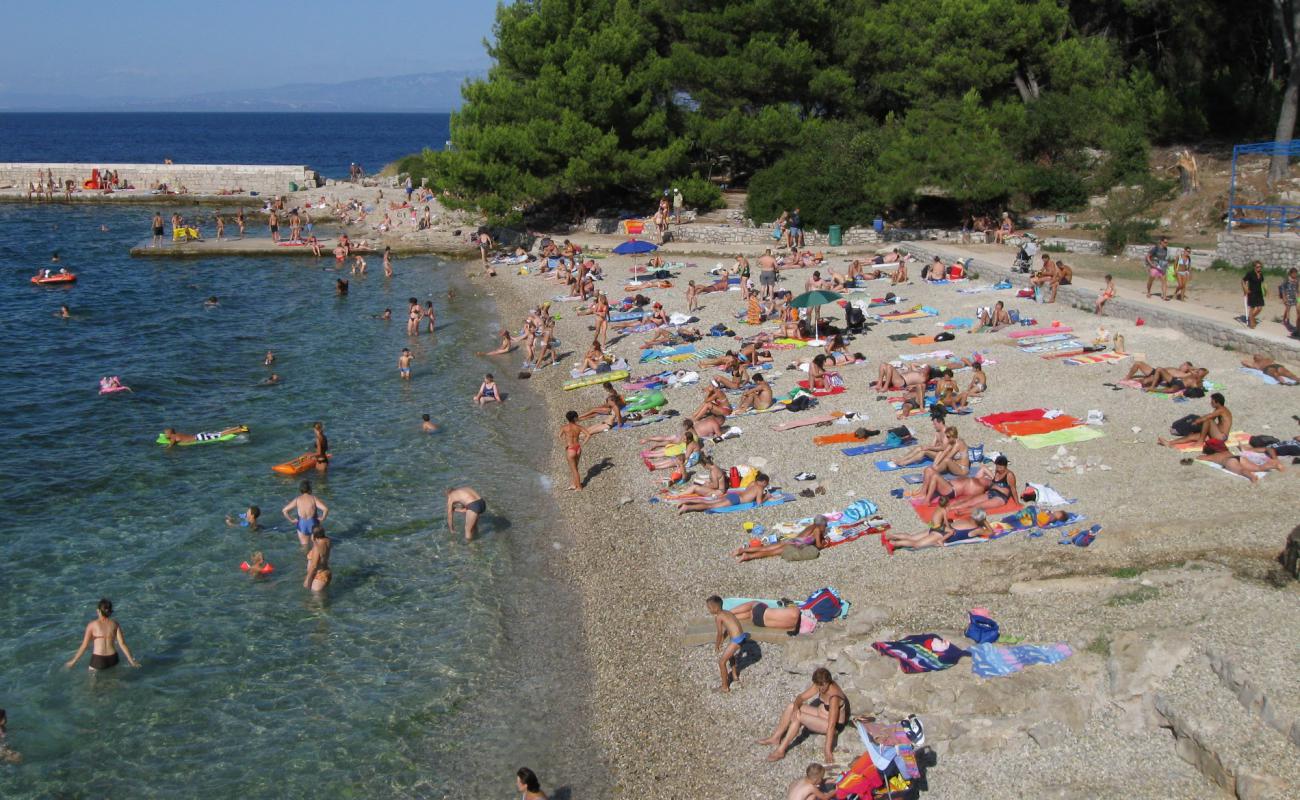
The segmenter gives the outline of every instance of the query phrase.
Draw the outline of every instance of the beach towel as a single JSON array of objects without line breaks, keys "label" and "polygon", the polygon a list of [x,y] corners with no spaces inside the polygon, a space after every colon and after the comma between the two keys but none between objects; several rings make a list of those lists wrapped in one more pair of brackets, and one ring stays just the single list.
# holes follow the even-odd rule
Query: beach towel
[{"label": "beach towel", "polygon": [[1083,425],[1041,434],[1029,435],[1020,435],[1012,437],[1029,449],[1039,449],[1045,447],[1076,443],[1104,437],[1105,433],[1094,427]]},{"label": "beach towel", "polygon": [[775,492],[762,505],[757,505],[751,502],[708,509],[706,513],[728,513],[742,511],[751,511],[757,508],[764,508],[783,504],[796,500],[795,496],[784,492]]},{"label": "beach towel", "polygon": [[[1230,432],[1228,439],[1225,443],[1229,448],[1238,447],[1249,442],[1251,435],[1243,431],[1238,430]],[[1173,449],[1183,452],[1200,452],[1203,447],[1203,443],[1199,442],[1189,442],[1173,445]]]},{"label": "beach towel", "polygon": [[937,316],[937,314],[930,314],[920,310],[914,310],[910,311],[906,311],[889,314],[883,314],[877,316],[881,321],[905,321],[925,318],[933,316]]},{"label": "beach towel", "polygon": [[899,354],[897,361],[902,362],[910,362],[915,361],[945,359],[954,355],[952,351],[948,350],[935,350],[930,352],[911,354]]},{"label": "beach towel", "polygon": [[907,465],[900,465],[893,461],[887,460],[879,460],[875,462],[875,466],[879,471],[886,472],[904,470],[921,469],[933,464],[932,459],[928,456],[921,461]]},{"label": "beach towel", "polygon": [[915,336],[907,339],[907,343],[913,345],[924,345],[937,343],[934,335],[927,335],[925,336]]},{"label": "beach towel", "polygon": [[869,757],[873,766],[878,770],[885,770],[892,764],[897,766],[902,777],[908,780],[917,780],[921,777],[920,768],[915,759],[915,747],[901,723],[868,722],[862,719],[855,719],[853,723],[867,751],[864,755]]},{"label": "beach towel", "polygon": [[817,446],[823,446],[835,444],[848,444],[852,443],[863,442],[864,440],[858,438],[854,432],[849,432],[845,433],[841,433],[818,436],[813,438],[813,443]]},{"label": "beach towel", "polygon": [[1071,333],[1058,333],[1039,336],[1026,337],[1016,340],[1015,344],[1023,349],[1035,345],[1071,340],[1075,338]]},{"label": "beach towel", "polygon": [[[1247,477],[1230,471],[1218,464],[1213,462],[1197,459],[1195,463],[1211,468],[1224,475],[1242,480],[1250,481]],[[1252,470],[1259,479],[1264,479],[1270,472],[1259,470]]]},{"label": "beach towel", "polygon": [[1284,378],[1280,379],[1271,376],[1258,369],[1240,367],[1239,370],[1244,373],[1260,380],[1269,385],[1282,385],[1291,386],[1296,384]]},{"label": "beach towel", "polygon": [[999,425],[1006,423],[1042,419],[1047,409],[1038,408],[998,413],[978,417],[975,421],[997,430]]},{"label": "beach towel", "polygon": [[909,440],[905,442],[892,443],[888,441],[878,443],[845,448],[841,451],[844,455],[852,457],[867,454],[883,452],[915,445],[915,440]]},{"label": "beach towel", "polygon": [[1067,499],[1051,486],[1027,481],[1025,485],[1025,489],[1032,489],[1035,494],[1034,502],[1038,507],[1054,508],[1072,504],[1074,501]]},{"label": "beach towel", "polygon": [[782,423],[772,426],[772,431],[785,431],[808,426],[825,424],[830,423],[842,417],[844,412],[832,412],[828,414],[813,416],[805,416],[788,422]]},{"label": "beach towel", "polygon": [[976,321],[972,318],[966,317],[956,317],[948,320],[944,324],[944,328],[949,330],[956,329],[968,329],[973,327]]},{"label": "beach towel", "polygon": [[1064,660],[1073,654],[1072,649],[1064,642],[1048,645],[1007,645],[992,643],[975,645],[968,651],[972,659],[972,672],[981,677],[1005,677],[1021,671],[1027,666],[1037,664],[1054,664]]},{"label": "beach towel", "polygon": [[[938,506],[924,504],[920,498],[915,498],[909,502],[918,517],[923,523],[929,524],[934,514],[938,510]],[[1019,501],[1013,499],[999,506],[984,509],[989,516],[1004,515],[1019,511],[1023,507]],[[965,519],[971,516],[972,510],[953,511],[950,507],[948,514],[950,520]]]},{"label": "beach towel", "polygon": [[1049,530],[1055,528],[1064,527],[1082,522],[1085,518],[1082,514],[1069,513],[1064,520],[1039,524],[1037,518],[1031,520],[1026,524],[1021,514],[1013,514],[1002,517],[998,522],[997,526],[1006,526],[1009,531],[1015,531],[1035,529]]},{"label": "beach towel", "polygon": [[1020,339],[1038,336],[1045,336],[1064,333],[1072,333],[1072,328],[1067,326],[1057,326],[1059,327],[1036,328],[1010,331],[1008,335],[1013,339]]},{"label": "beach towel", "polygon": [[1081,420],[1068,415],[1063,415],[1052,419],[1039,419],[1014,422],[1008,422],[995,426],[995,429],[1004,434],[1011,436],[1025,436],[1048,433],[1081,425]]},{"label": "beach towel", "polygon": [[1109,352],[1087,353],[1064,359],[1063,363],[1073,366],[1115,362],[1128,358],[1130,354],[1122,353]]},{"label": "beach towel", "polygon": [[882,655],[898,659],[902,672],[913,674],[948,669],[956,664],[969,653],[935,634],[920,634],[906,637],[900,640],[873,642],[872,647]]},{"label": "beach towel", "polygon": [[1054,353],[1068,351],[1072,354],[1081,354],[1083,351],[1083,344],[1077,340],[1071,339],[1066,340],[1056,341],[1035,344],[1021,347],[1021,351],[1025,353],[1032,354]]}]

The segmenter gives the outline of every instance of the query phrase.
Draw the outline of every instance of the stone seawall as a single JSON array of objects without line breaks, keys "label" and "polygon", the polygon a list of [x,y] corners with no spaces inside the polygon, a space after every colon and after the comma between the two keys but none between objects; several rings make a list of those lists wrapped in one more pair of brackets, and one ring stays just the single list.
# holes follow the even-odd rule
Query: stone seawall
[{"label": "stone seawall", "polygon": [[[752,244],[775,244],[770,227],[743,225],[689,223],[669,226],[670,241],[717,245]],[[882,238],[874,229],[867,227],[853,227],[842,230],[842,246],[853,246],[868,245],[881,242]],[[616,219],[591,217],[585,220],[580,227],[584,232],[600,234],[616,234],[622,231],[621,221]],[[806,230],[804,234],[805,245],[809,248],[824,248],[828,246],[828,233]],[[648,222],[645,232],[638,237],[651,241],[657,240],[652,227]]]},{"label": "stone seawall", "polygon": [[238,190],[266,195],[283,194],[291,191],[291,184],[297,184],[298,188],[315,188],[321,184],[316,172],[305,166],[276,165],[143,164],[22,163],[0,163],[0,187],[25,194],[29,183],[51,170],[57,185],[56,194],[62,196],[63,181],[73,179],[75,186],[74,197],[96,193],[82,188],[83,182],[90,179],[93,169],[116,171],[120,179],[134,186],[136,190],[123,192],[124,196],[147,194],[154,185],[164,183],[174,192],[184,188],[189,195],[220,195]]},{"label": "stone seawall", "polygon": [[[1192,313],[1181,311],[1174,305],[1138,304],[1118,296],[1106,304],[1106,316],[1132,320],[1142,317],[1148,325],[1175,329],[1196,340],[1247,353],[1260,353],[1281,361],[1293,362],[1300,354],[1300,341],[1266,336],[1247,328],[1229,325]],[[1094,286],[1069,285],[1059,287],[1057,301],[1077,308],[1093,309],[1098,292]],[[974,259],[972,265],[982,280],[1010,279],[1018,286],[1026,284],[1027,276],[982,259]],[[928,263],[935,255],[945,255],[940,251],[926,247],[925,243],[902,243],[899,248]]]},{"label": "stone seawall", "polygon": [[1277,233],[1269,237],[1259,234],[1221,233],[1217,238],[1217,257],[1230,263],[1235,267],[1243,268],[1255,260],[1260,260],[1267,268],[1300,268],[1300,237],[1290,233]]}]

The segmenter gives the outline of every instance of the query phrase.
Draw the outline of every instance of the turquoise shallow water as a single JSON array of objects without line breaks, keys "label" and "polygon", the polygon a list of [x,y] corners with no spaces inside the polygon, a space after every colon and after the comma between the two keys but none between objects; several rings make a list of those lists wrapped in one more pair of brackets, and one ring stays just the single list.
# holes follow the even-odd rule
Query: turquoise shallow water
[{"label": "turquoise shallow water", "polygon": [[[512,370],[472,357],[498,324],[491,303],[466,287],[449,303],[445,289],[464,269],[430,258],[402,259],[393,280],[384,280],[377,256],[346,299],[334,296],[331,259],[130,259],[125,252],[147,232],[148,210],[0,206],[0,376],[8,410],[0,439],[0,705],[10,710],[10,741],[27,763],[0,771],[0,796],[297,796],[418,797],[509,795],[513,769],[524,762],[559,771],[589,754],[573,695],[582,693],[571,610],[562,628],[549,622],[572,602],[549,579],[542,553],[554,545],[546,478],[537,472],[541,406],[521,393],[503,408],[475,409],[468,402],[484,369]],[[269,466],[311,449],[310,423],[323,419],[336,458],[327,478],[311,477],[331,511],[334,583],[324,599],[302,590],[303,556],[278,510],[296,494],[296,479],[275,475]],[[145,667],[90,676],[84,667],[63,671],[100,596],[112,597],[129,644]],[[484,491],[491,504],[483,538],[469,546],[446,535],[442,489],[466,481]],[[402,320],[408,296],[435,300],[441,331],[414,340],[415,379],[399,382],[394,363],[407,338]],[[166,450],[152,442],[162,427],[205,432],[240,422],[252,428],[247,441]],[[80,281],[68,290],[32,287],[27,279],[58,248]],[[223,516],[260,504],[267,532],[226,528]],[[258,549],[277,567],[270,579],[250,581],[236,566]],[[281,386],[260,388],[266,349],[275,350]],[[99,396],[100,376],[119,375],[135,392]],[[566,737],[548,737],[547,709],[566,708]],[[435,436],[419,433],[422,411],[448,425]],[[569,673],[558,687],[550,663],[565,663]],[[54,319],[60,301],[71,305],[74,320]],[[395,310],[392,324],[374,319],[387,306]],[[203,308],[208,295],[220,297],[220,308]]]}]

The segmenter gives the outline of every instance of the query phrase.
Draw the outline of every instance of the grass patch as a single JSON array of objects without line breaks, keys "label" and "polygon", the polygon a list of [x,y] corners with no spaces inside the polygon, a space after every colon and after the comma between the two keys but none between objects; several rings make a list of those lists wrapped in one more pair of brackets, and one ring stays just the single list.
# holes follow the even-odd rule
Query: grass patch
[{"label": "grass patch", "polygon": [[1111,598],[1107,602],[1107,606],[1120,607],[1137,605],[1153,599],[1159,594],[1159,590],[1155,587],[1143,586],[1132,591],[1117,595]]},{"label": "grass patch", "polygon": [[1086,652],[1105,658],[1109,657],[1111,649],[1111,642],[1109,637],[1103,634],[1098,636],[1089,643],[1085,648]]},{"label": "grass patch", "polygon": [[1142,567],[1131,566],[1129,567],[1123,567],[1111,570],[1108,574],[1112,577],[1122,579],[1129,579],[1134,578],[1146,571],[1146,568]]},{"label": "grass patch", "polygon": [[1068,252],[1066,246],[1060,243],[1051,243],[1043,245],[1042,250],[1047,252],[1058,253],[1063,253]]},{"label": "grass patch", "polygon": [[[1237,266],[1224,259],[1216,258],[1211,262],[1210,269],[1216,271],[1221,271],[1235,272],[1244,274],[1246,270],[1246,266]],[[1273,266],[1265,265],[1263,271],[1265,275],[1280,277],[1286,277],[1289,270],[1285,267]]]}]

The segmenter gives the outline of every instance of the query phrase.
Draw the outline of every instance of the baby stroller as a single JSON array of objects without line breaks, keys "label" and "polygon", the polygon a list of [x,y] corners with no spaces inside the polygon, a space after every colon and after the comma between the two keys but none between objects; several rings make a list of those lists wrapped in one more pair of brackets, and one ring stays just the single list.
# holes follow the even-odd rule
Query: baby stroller
[{"label": "baby stroller", "polygon": [[865,314],[861,309],[852,303],[848,303],[845,307],[845,321],[847,329],[851,334],[861,334],[867,332]]},{"label": "baby stroller", "polygon": [[1038,246],[1034,237],[1032,234],[1026,236],[1026,241],[1019,247],[1012,268],[1014,272],[1029,273],[1033,271],[1034,267],[1034,258],[1038,252]]}]

